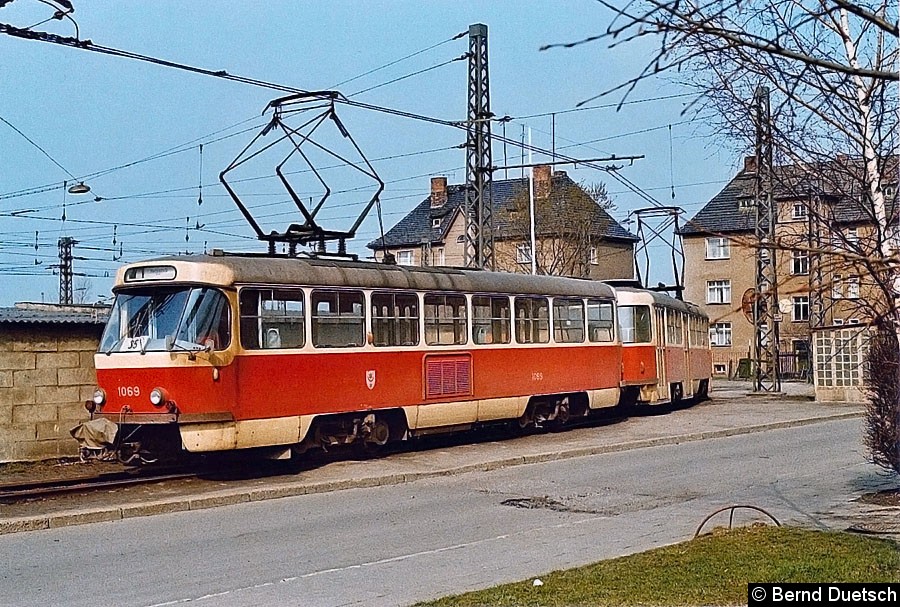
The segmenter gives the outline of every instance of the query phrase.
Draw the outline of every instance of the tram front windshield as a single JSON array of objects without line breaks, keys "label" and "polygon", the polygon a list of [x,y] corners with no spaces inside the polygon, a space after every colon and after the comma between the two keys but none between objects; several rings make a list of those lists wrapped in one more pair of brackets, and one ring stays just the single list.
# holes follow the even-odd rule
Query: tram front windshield
[{"label": "tram front windshield", "polygon": [[221,349],[230,343],[230,329],[228,300],[221,292],[208,288],[185,287],[177,288],[132,289],[118,293],[98,350],[108,354],[118,352],[178,351],[195,351],[205,349]]}]

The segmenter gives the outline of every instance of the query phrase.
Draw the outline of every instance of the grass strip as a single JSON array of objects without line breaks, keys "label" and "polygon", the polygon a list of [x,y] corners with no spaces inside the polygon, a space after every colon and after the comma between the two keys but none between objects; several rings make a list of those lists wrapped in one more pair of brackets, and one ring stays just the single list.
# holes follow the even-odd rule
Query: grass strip
[{"label": "grass strip", "polygon": [[534,586],[532,579],[418,604],[417,607],[518,606],[545,606],[608,605],[612,606],[651,605],[738,605],[747,603],[747,583],[752,582],[867,582],[900,581],[900,546],[895,542],[841,532],[825,532],[797,528],[754,526],[730,531],[720,530],[690,541],[569,570],[557,571],[540,576],[543,586]]}]

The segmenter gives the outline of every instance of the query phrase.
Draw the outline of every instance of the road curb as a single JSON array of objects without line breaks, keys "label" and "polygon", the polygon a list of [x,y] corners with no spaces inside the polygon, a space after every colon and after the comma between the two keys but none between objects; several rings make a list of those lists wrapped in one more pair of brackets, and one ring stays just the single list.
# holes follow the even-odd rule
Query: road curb
[{"label": "road curb", "polygon": [[187,496],[164,500],[61,512],[47,515],[0,520],[0,535],[157,515],[178,512],[201,510],[239,504],[358,488],[398,485],[425,479],[476,472],[483,472],[516,466],[554,461],[718,438],[722,438],[861,417],[865,412],[859,410],[848,412],[738,427],[643,439],[590,447],[581,447],[517,456],[506,457],[447,468],[306,483],[302,481],[278,484],[270,487],[235,490],[221,490],[201,495]]}]

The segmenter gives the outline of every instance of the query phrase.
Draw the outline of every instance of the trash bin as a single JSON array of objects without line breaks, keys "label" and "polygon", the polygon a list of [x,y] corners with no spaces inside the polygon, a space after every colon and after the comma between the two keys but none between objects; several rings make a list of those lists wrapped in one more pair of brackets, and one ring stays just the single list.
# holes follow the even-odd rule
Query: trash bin
[{"label": "trash bin", "polygon": [[747,358],[740,358],[738,365],[738,377],[742,379],[748,379],[752,377],[751,359]]}]

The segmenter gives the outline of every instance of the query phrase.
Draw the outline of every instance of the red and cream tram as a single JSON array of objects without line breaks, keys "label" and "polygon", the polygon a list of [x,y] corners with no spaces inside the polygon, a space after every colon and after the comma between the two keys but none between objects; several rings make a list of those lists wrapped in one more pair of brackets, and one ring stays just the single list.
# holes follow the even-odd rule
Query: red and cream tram
[{"label": "red and cream tram", "polygon": [[[372,448],[409,436],[465,429],[481,423],[513,422],[523,426],[563,425],[568,419],[619,403],[621,391],[635,385],[628,374],[640,367],[658,390],[653,400],[664,398],[665,381],[675,382],[673,361],[658,374],[654,349],[638,353],[633,338],[624,349],[616,327],[616,290],[606,284],[588,280],[440,268],[417,268],[355,261],[221,254],[160,259],[127,265],[119,271],[114,288],[116,299],[95,360],[99,387],[87,406],[94,418],[105,418],[119,426],[115,447],[122,459],[139,460],[182,451],[201,452],[267,447],[275,457],[317,446],[354,443]],[[634,313],[645,297],[654,310],[658,295],[626,289]],[[705,376],[697,382],[679,379],[691,395],[704,391],[709,374],[708,355]],[[664,306],[688,318],[694,307]],[[622,325],[623,335],[643,322]],[[685,358],[693,355],[684,341]]]},{"label": "red and cream tram", "polygon": [[638,402],[653,404],[661,402],[677,402],[686,399],[705,399],[708,395],[711,365],[711,356],[709,348],[708,319],[696,305],[678,300],[662,293],[626,287],[617,287],[617,296],[620,339],[622,343],[623,402],[633,403]]}]

